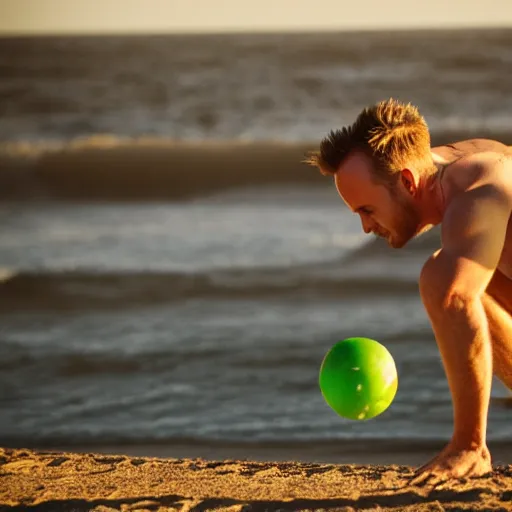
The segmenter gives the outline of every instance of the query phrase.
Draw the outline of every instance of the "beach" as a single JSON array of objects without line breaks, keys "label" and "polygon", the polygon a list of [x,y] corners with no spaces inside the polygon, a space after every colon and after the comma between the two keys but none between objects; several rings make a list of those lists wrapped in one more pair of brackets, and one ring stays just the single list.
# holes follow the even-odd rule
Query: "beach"
[{"label": "beach", "polygon": [[[512,447],[508,438],[510,399],[496,387],[491,407],[490,443],[496,472],[487,478],[459,482],[443,490],[406,485],[414,470],[441,450],[450,432],[450,399],[431,332],[418,304],[416,276],[422,261],[438,242],[435,233],[420,238],[399,254],[392,253],[378,240],[361,242],[348,216],[340,214],[328,179],[300,164],[301,155],[313,144],[180,144],[161,140],[127,141],[96,138],[56,148],[10,146],[0,165],[0,179],[5,185],[3,246],[4,268],[0,284],[0,313],[3,325],[4,420],[1,433],[0,510],[401,510],[512,510]],[[353,423],[336,417],[322,401],[316,381],[319,362],[332,341],[357,331],[360,325],[390,348],[399,368],[399,394],[388,412],[371,422]],[[246,257],[287,232],[293,236],[282,238],[285,251],[296,254],[296,262],[279,262],[284,253],[268,252],[248,261]],[[280,224],[279,217],[299,226],[297,234]],[[400,316],[408,300],[407,319],[389,323],[389,317]],[[275,311],[264,320],[254,316],[256,310]],[[324,229],[324,240],[313,243],[315,229]],[[200,250],[191,234],[195,229],[207,252]],[[155,173],[141,171],[141,161]],[[251,225],[250,239],[240,239]],[[318,247],[327,252],[317,261]],[[340,323],[337,309],[347,312]],[[255,216],[262,217],[261,226],[254,224]]]},{"label": "beach", "polygon": [[[399,316],[405,298],[414,304],[416,270],[438,239],[430,234],[414,242],[396,260],[378,240],[362,244],[349,242],[350,224],[346,224],[344,245],[332,244],[332,269],[308,259],[280,266],[275,255],[257,271],[252,262],[209,270],[203,259],[193,260],[188,252],[181,270],[169,267],[167,258],[153,260],[151,269],[138,269],[144,257],[129,234],[140,234],[146,247],[159,246],[162,254],[171,254],[179,232],[171,228],[168,242],[160,229],[176,211],[161,202],[200,207],[229,241],[240,234],[225,231],[228,217],[248,218],[263,207],[271,217],[274,207],[296,219],[300,208],[328,219],[335,207],[326,178],[300,165],[300,157],[313,144],[177,144],[166,141],[106,141],[95,139],[51,149],[10,147],[0,165],[5,215],[22,223],[4,231],[4,269],[0,284],[0,314],[3,320],[4,351],[2,365],[9,395],[4,395],[5,419],[0,454],[0,510],[68,511],[147,510],[257,510],[512,511],[512,447],[507,436],[511,401],[499,389],[491,405],[490,447],[495,461],[494,475],[437,488],[408,486],[413,471],[441,450],[449,433],[450,402],[433,341],[417,304],[410,311],[408,328],[403,319],[395,332],[384,316],[375,323],[375,312],[363,313],[370,302]],[[368,333],[387,344],[396,358],[401,386],[396,402],[381,418],[358,425],[335,418],[323,403],[314,378],[329,341],[354,331],[364,322]],[[211,350],[216,338],[212,324],[233,325],[232,311],[238,311],[239,326],[230,344],[224,334],[224,350]],[[272,305],[283,325],[255,319],[246,303]],[[196,336],[207,344],[180,341],[179,332],[188,332],[199,315],[213,315]],[[354,312],[352,328],[345,319],[337,335],[337,314],[329,315],[327,304]],[[140,345],[125,332],[129,312],[138,312]],[[72,236],[75,247],[54,254],[51,246]],[[303,317],[319,309],[322,316],[309,318],[309,331],[304,332]],[[117,241],[116,250],[104,245],[109,236]],[[229,308],[212,310],[210,299]],[[158,329],[170,333],[161,344]],[[246,160],[245,175],[237,172]],[[228,242],[225,251],[238,251]],[[25,377],[24,392],[17,384]],[[216,382],[208,392],[204,383]],[[289,313],[303,319],[294,323]],[[193,317],[183,306],[192,305]],[[244,345],[245,357],[235,346]],[[149,171],[141,173],[141,161]]]},{"label": "beach", "polygon": [[[432,229],[397,252],[361,230],[360,220],[342,203],[330,178],[301,163],[306,152],[316,148],[328,131],[353,121],[362,107],[390,96],[417,104],[428,122],[434,146],[474,137],[491,138],[512,145],[510,30],[261,34],[0,38],[0,66],[5,75],[0,84],[0,496],[0,510],[466,510],[510,510],[512,488],[511,394],[494,380],[487,433],[495,470],[494,475],[439,489],[406,486],[411,473],[445,447],[453,431],[451,398],[436,342],[418,292],[418,276],[423,263],[440,245],[439,229]],[[337,341],[352,336],[370,337],[384,344],[396,362],[399,389],[389,408],[371,421],[351,421],[336,415],[322,398],[317,377],[323,357]]]},{"label": "beach", "polygon": [[111,455],[2,449],[0,453],[0,510],[68,511],[149,510],[203,511],[212,510],[240,511],[319,510],[353,511],[360,510],[398,511],[435,511],[460,510],[504,511],[512,509],[512,467],[498,467],[492,475],[476,479],[464,480],[434,488],[427,486],[410,486],[409,481],[413,473],[409,466],[389,465],[326,464],[289,462],[257,462],[246,460],[165,459]]}]

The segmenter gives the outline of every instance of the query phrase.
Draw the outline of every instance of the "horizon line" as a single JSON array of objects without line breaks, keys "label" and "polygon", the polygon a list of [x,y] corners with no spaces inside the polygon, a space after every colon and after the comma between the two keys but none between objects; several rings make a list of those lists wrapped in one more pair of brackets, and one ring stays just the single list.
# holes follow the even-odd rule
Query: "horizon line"
[{"label": "horizon line", "polygon": [[438,25],[399,25],[382,27],[382,26],[340,27],[301,27],[261,28],[247,29],[243,28],[197,29],[144,30],[89,30],[67,31],[58,30],[6,31],[0,30],[0,38],[60,37],[131,36],[180,36],[239,35],[243,34],[250,35],[313,34],[324,33],[328,34],[343,33],[359,33],[370,32],[375,33],[398,32],[416,32],[421,31],[425,32],[464,31],[495,30],[499,31],[512,30],[512,25],[489,24],[485,25],[464,24],[452,24]]}]

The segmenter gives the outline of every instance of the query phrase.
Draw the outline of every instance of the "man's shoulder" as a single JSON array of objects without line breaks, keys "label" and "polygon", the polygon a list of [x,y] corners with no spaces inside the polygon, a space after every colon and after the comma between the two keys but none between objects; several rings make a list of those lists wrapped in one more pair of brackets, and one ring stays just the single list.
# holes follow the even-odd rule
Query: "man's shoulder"
[{"label": "man's shoulder", "polygon": [[469,186],[473,180],[475,185],[487,183],[490,181],[499,184],[509,182],[512,178],[512,174],[507,172],[512,164],[512,153],[508,154],[504,152],[488,150],[463,156],[451,164],[447,163],[447,167],[452,167],[464,173],[456,173],[460,176],[466,174],[469,179]]},{"label": "man's shoulder", "polygon": [[502,153],[487,151],[464,156],[445,167],[446,179],[445,186],[447,190],[446,205],[447,211],[460,202],[467,204],[468,200],[487,197],[489,200],[493,198],[502,201],[505,197],[507,202],[512,202],[512,155],[508,156]]},{"label": "man's shoulder", "polygon": [[434,147],[432,148],[432,152],[444,159],[448,161],[452,161],[475,154],[492,152],[512,156],[512,147],[496,140],[480,138],[473,138],[475,139],[470,139],[458,141],[452,143]]}]

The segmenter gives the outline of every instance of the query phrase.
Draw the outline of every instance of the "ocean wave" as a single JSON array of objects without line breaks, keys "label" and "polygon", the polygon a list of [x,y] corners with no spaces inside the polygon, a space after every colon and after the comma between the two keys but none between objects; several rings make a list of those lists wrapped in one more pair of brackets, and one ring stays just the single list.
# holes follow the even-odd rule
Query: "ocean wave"
[{"label": "ocean wave", "polygon": [[[196,196],[211,195],[224,190],[273,185],[332,186],[332,180],[321,175],[318,170],[304,164],[303,159],[308,151],[316,149],[324,133],[320,131],[316,142],[293,142],[278,140],[253,142],[236,140],[187,142],[161,137],[140,137],[134,138],[103,134],[67,140],[0,142],[0,199],[85,200],[181,200]],[[434,145],[466,139],[471,134],[460,132],[447,132],[443,135],[433,134]],[[508,137],[512,142],[512,130]]]},{"label": "ocean wave", "polygon": [[303,183],[328,185],[329,181],[322,177],[320,173],[302,163],[305,153],[312,148],[312,144],[277,142],[245,143],[199,142],[186,143],[163,138],[145,138],[129,139],[107,135],[81,138],[68,143],[60,141],[4,143],[0,145],[0,198],[7,199],[30,198],[55,199],[120,199],[129,200],[152,199],[181,199],[196,195],[210,194],[220,190],[271,184]]},{"label": "ocean wave", "polygon": [[169,272],[137,272],[125,273],[76,271],[40,273],[25,272],[12,275],[0,282],[0,311],[29,310],[66,310],[83,309],[96,310],[132,307],[193,299],[215,299],[228,300],[241,299],[254,300],[264,298],[292,297],[296,299],[329,298],[352,300],[369,296],[376,298],[399,296],[405,297],[417,292],[417,281],[384,276],[354,277],[347,275],[322,275],[318,272],[309,274],[298,271],[278,269],[255,269],[251,270],[231,270],[189,274]]}]

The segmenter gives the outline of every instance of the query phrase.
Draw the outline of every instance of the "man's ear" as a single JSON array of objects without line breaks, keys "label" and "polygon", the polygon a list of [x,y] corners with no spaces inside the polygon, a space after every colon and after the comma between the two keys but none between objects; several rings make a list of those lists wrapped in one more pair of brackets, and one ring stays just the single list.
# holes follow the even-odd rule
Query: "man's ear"
[{"label": "man's ear", "polygon": [[405,168],[400,171],[401,173],[400,180],[405,189],[410,195],[414,197],[417,192],[417,182],[415,176],[410,169]]}]

